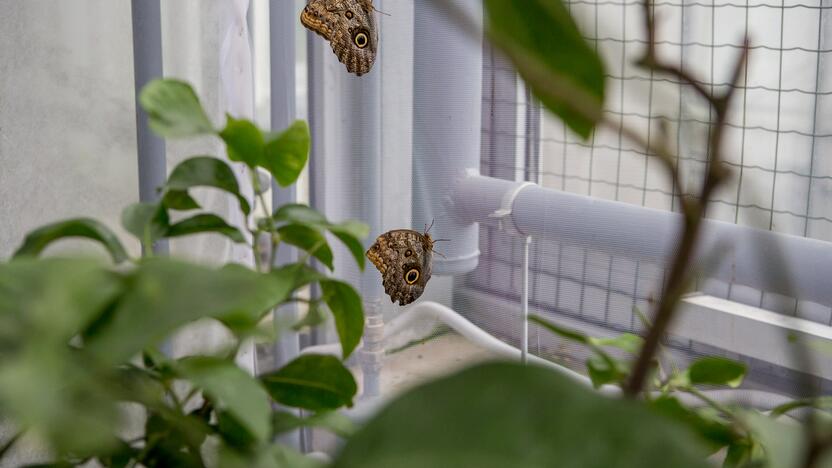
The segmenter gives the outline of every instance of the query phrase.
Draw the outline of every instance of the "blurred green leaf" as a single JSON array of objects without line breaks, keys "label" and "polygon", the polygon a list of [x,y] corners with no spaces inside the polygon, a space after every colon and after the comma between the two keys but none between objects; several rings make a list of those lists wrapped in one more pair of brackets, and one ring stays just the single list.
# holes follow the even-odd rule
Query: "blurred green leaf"
[{"label": "blurred green leaf", "polygon": [[278,233],[282,242],[301,248],[320,261],[332,271],[334,267],[333,262],[333,254],[323,234],[315,228],[299,224],[289,224],[279,228]]},{"label": "blurred green leaf", "polygon": [[120,263],[127,259],[127,253],[118,238],[111,230],[101,223],[93,219],[87,218],[77,218],[45,225],[28,233],[25,238],[23,244],[14,254],[14,258],[37,256],[51,243],[65,238],[76,237],[86,238],[99,242],[108,252],[115,263]]},{"label": "blurred green leaf", "polygon": [[244,163],[251,168],[254,168],[262,165],[264,157],[264,138],[262,133],[250,120],[235,119],[228,114],[226,127],[219,134],[226,144],[228,155],[230,160]]},{"label": "blurred green leaf", "polygon": [[659,413],[686,425],[706,443],[711,447],[711,451],[715,451],[722,447],[740,442],[741,436],[734,431],[730,422],[719,420],[713,417],[707,417],[693,409],[682,405],[676,397],[664,395],[649,401],[649,405]]},{"label": "blurred green leaf", "polygon": [[271,423],[269,415],[270,411],[269,397],[260,382],[230,361],[207,356],[196,356],[179,360],[176,366],[180,374],[206,393],[217,402],[219,408],[229,413],[253,436],[258,440],[265,441],[270,435]]},{"label": "blurred green leaf", "polygon": [[644,341],[641,337],[630,333],[627,333],[611,338],[590,338],[590,340],[594,345],[599,346],[614,347],[635,355],[639,353]]},{"label": "blurred green leaf", "polygon": [[54,258],[34,259],[26,258],[0,264],[0,403],[0,413],[14,421],[17,426],[27,428],[43,437],[58,454],[106,452],[117,445],[112,429],[118,426],[120,418],[115,406],[115,390],[95,366],[84,359],[80,351],[67,346],[67,342],[106,310],[121,295],[124,284],[120,277],[92,260]]},{"label": "blurred green leaf", "polygon": [[[576,134],[588,139],[600,114],[604,98],[604,67],[600,57],[586,42],[569,12],[562,2],[557,0],[485,0],[487,24],[492,37],[514,63],[521,75],[544,105],[562,119]],[[586,112],[576,111],[569,98],[576,99],[592,111]],[[561,90],[559,95],[551,92],[551,86],[558,86]]]},{"label": "blurred green leaf", "polygon": [[284,282],[292,285],[292,290],[305,286],[313,282],[327,278],[311,267],[303,263],[298,262],[279,267],[273,270],[270,274],[277,277],[278,281]]},{"label": "blurred green leaf", "polygon": [[267,169],[281,186],[285,187],[290,185],[296,181],[307,162],[310,145],[310,137],[307,123],[301,120],[297,120],[281,133],[268,135],[265,142],[264,157],[261,166]]},{"label": "blurred green leaf", "polygon": [[262,381],[274,400],[285,405],[315,411],[332,410],[345,406],[352,406],[353,399],[357,391],[357,387],[353,376],[340,360],[332,356],[308,354],[299,357],[277,371],[260,377]]},{"label": "blurred green leaf", "polygon": [[87,259],[74,259],[54,258],[32,259],[25,258],[8,263],[0,263],[0,350],[8,351],[21,343],[43,346],[57,346],[63,351],[67,341],[95,320],[121,294],[124,284],[119,276],[107,270],[98,262]]},{"label": "blurred green leaf", "polygon": [[348,437],[355,433],[357,428],[353,422],[346,416],[337,412],[322,412],[303,418],[289,412],[282,411],[273,413],[273,430],[275,434],[279,434],[293,430],[306,427],[310,427],[326,429],[342,437]]},{"label": "blurred green leaf", "polygon": [[323,214],[307,205],[290,203],[279,207],[272,216],[275,221],[281,223],[292,223],[309,225],[321,227],[328,227],[330,224]]},{"label": "blurred green leaf", "polygon": [[129,277],[131,288],[121,300],[110,321],[100,326],[98,332],[87,338],[87,348],[106,362],[118,363],[127,360],[141,351],[159,342],[180,326],[201,318],[213,317],[221,320],[232,329],[248,330],[260,321],[264,313],[288,297],[294,286],[291,282],[276,275],[258,273],[238,265],[230,265],[217,270],[164,258],[154,258],[143,261]]},{"label": "blurred green leaf", "polygon": [[[745,425],[749,427],[756,440],[761,444],[768,462],[765,466],[769,468],[796,468],[801,466],[807,446],[807,440],[804,428],[793,422],[781,421],[751,410],[738,412]],[[828,451],[813,467],[818,468],[832,468],[832,452]]]},{"label": "blurred green leaf", "polygon": [[596,355],[589,358],[586,363],[588,374],[594,387],[599,388],[605,384],[621,382],[627,375],[627,369],[617,360],[610,358],[605,359],[604,357]]},{"label": "blurred green leaf", "polygon": [[566,466],[570,467],[663,468],[703,468],[711,466],[705,459],[706,452],[689,430],[655,414],[639,402],[606,398],[551,370],[535,366],[504,363],[489,363],[478,365],[410,390],[388,405],[349,439],[333,465],[338,468],[354,467],[371,468],[417,468],[437,466],[490,468]]},{"label": "blurred green leaf", "polygon": [[354,221],[347,221],[343,223],[331,225],[329,229],[349,250],[361,270],[365,269],[365,250],[361,240],[369,234],[369,227],[365,224]]},{"label": "blurred green leaf", "polygon": [[144,86],[139,95],[139,102],[141,106],[148,114],[150,128],[156,133],[165,138],[176,138],[193,136],[215,132],[213,125],[208,118],[195,92],[189,84],[175,79],[156,79]]},{"label": "blurred green leaf", "polygon": [[163,196],[162,203],[166,208],[181,211],[185,211],[202,208],[197,201],[191,197],[189,193],[185,190],[167,190]]},{"label": "blurred green leaf", "polygon": [[287,204],[280,207],[273,216],[273,220],[277,223],[299,224],[320,229],[326,229],[333,233],[347,247],[362,271],[365,266],[364,247],[361,240],[369,234],[369,227],[363,223],[349,220],[341,223],[331,223],[321,213],[306,205],[298,204]]},{"label": "blurred green leaf", "polygon": [[177,165],[171,173],[166,184],[168,191],[187,191],[194,187],[213,187],[224,191],[236,197],[242,212],[247,215],[251,212],[251,208],[245,197],[241,195],[237,180],[230,166],[221,160],[210,156],[197,156],[188,159]]},{"label": "blurred green leaf", "polygon": [[326,318],[321,311],[320,306],[316,303],[311,303],[306,314],[303,318],[292,325],[292,330],[299,331],[306,327],[314,327],[322,324],[325,322]]},{"label": "blurred green leaf", "polygon": [[222,235],[237,243],[245,243],[246,241],[241,232],[236,228],[226,223],[223,219],[216,215],[212,214],[200,214],[181,221],[170,226],[165,237],[174,237],[185,236],[200,233],[214,233]]},{"label": "blurred green leaf", "polygon": [[200,467],[204,466],[199,448],[208,434],[208,428],[194,417],[175,413],[163,415],[159,413],[150,413],[145,424],[146,445],[143,450],[144,455],[141,461],[144,466],[153,467],[173,466],[182,467]]},{"label": "blurred green leaf", "polygon": [[19,427],[25,427],[45,440],[57,455],[74,454],[80,456],[96,453],[107,453],[117,447],[117,440],[113,430],[123,422],[117,410],[112,392],[100,375],[74,352],[44,347],[30,336],[25,350],[13,357],[6,355],[0,368],[0,413],[14,421]]},{"label": "blurred green leaf", "polygon": [[819,397],[794,400],[780,405],[772,409],[770,415],[773,417],[777,417],[785,414],[795,409],[808,407],[822,409],[827,411],[832,410],[832,396],[821,396]]},{"label": "blurred green leaf", "polygon": [[257,444],[258,440],[250,431],[231,414],[225,411],[218,410],[215,415],[216,419],[216,427],[218,433],[226,444],[236,449],[247,450]]},{"label": "blurred green leaf", "polygon": [[342,358],[347,359],[360,342],[363,333],[364,321],[364,315],[360,296],[349,284],[334,280],[321,280],[320,285],[323,297],[334,317],[336,327],[342,347]]},{"label": "blurred green leaf", "polygon": [[591,342],[590,337],[580,332],[561,327],[537,315],[529,315],[529,321],[537,324],[543,327],[553,333],[564,338],[577,342],[589,345]]},{"label": "blurred green leaf", "polygon": [[145,248],[150,248],[153,242],[164,237],[168,231],[169,225],[169,220],[167,212],[161,204],[140,202],[128,206],[122,211],[121,220],[123,227],[137,238]]},{"label": "blurred green leaf", "polygon": [[218,466],[224,468],[323,468],[325,464],[308,457],[299,452],[284,445],[272,444],[261,444],[255,447],[250,447],[245,450],[238,450],[227,445],[220,445]]},{"label": "blurred green leaf", "polygon": [[691,383],[695,385],[699,384],[726,385],[735,388],[741,384],[747,369],[746,364],[721,357],[713,357],[702,358],[694,362],[686,372]]}]

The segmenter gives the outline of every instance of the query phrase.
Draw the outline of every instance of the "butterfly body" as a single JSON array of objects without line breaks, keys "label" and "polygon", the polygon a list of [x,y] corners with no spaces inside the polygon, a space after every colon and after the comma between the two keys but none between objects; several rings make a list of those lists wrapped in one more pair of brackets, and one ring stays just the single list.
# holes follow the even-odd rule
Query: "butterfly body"
[{"label": "butterfly body", "polygon": [[412,230],[401,229],[389,231],[379,236],[366,253],[367,258],[374,264],[381,274],[385,291],[390,297],[392,302],[397,302],[403,306],[411,303],[421,296],[431,275],[433,248],[434,241],[428,233],[422,233]]},{"label": "butterfly body", "polygon": [[360,76],[370,71],[375,60],[378,43],[378,37],[374,15],[374,8],[372,0],[310,0],[302,11],[300,19],[304,26],[320,35],[330,42],[333,51],[338,58],[346,67],[349,72]]}]

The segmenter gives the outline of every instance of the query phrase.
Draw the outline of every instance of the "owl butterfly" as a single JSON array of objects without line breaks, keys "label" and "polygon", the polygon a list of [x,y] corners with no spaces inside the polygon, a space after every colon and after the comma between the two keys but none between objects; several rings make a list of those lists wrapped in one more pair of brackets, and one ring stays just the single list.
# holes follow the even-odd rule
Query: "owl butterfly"
[{"label": "owl butterfly", "polygon": [[403,229],[389,231],[379,236],[366,253],[367,258],[374,264],[381,274],[385,291],[390,297],[392,302],[398,302],[402,306],[412,303],[421,296],[431,275],[433,250],[434,243],[445,239],[432,240],[427,227],[424,233]]},{"label": "owl butterfly", "polygon": [[374,16],[375,9],[371,0],[309,0],[301,14],[300,20],[304,26],[320,35],[330,42],[333,51],[340,61],[345,64],[348,71],[360,76],[370,71],[374,63],[377,51],[378,39]]}]

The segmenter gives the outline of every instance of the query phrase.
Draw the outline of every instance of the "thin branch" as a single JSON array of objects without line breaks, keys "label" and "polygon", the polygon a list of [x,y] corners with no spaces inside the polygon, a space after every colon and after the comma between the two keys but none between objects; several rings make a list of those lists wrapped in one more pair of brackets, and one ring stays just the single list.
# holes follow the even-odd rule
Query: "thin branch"
[{"label": "thin branch", "polygon": [[[625,386],[624,391],[627,396],[634,397],[642,391],[650,368],[650,363],[658,348],[660,340],[665,334],[671,323],[679,301],[684,293],[690,268],[700,235],[703,216],[710,197],[727,175],[725,168],[720,164],[722,160],[721,146],[728,110],[742,72],[745,68],[748,55],[748,40],[746,36],[741,53],[732,73],[731,87],[722,95],[711,94],[702,87],[694,87],[708,102],[714,109],[716,116],[714,130],[708,143],[711,149],[709,157],[709,168],[697,198],[683,206],[684,229],[673,260],[669,276],[654,319],[654,326],[650,328],[630,379]],[[683,81],[691,81],[691,77],[684,71],[672,65],[659,63],[655,56],[655,34],[648,30],[648,35],[652,40],[648,43],[646,57],[652,58],[642,62],[655,71],[669,73]],[[654,28],[650,11],[649,0],[644,0],[644,14],[649,17],[646,21],[649,28]]]},{"label": "thin branch", "polygon": [[24,434],[26,430],[21,430],[16,433],[4,443],[2,447],[0,447],[0,462],[4,457],[11,449]]}]

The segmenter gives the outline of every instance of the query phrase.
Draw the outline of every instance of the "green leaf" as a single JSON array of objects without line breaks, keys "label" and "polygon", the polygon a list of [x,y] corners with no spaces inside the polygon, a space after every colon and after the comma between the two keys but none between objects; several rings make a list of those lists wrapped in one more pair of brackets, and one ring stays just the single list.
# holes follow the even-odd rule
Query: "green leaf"
[{"label": "green leaf", "polygon": [[282,411],[273,413],[273,433],[280,434],[293,430],[306,427],[310,427],[326,429],[342,437],[348,437],[355,433],[357,428],[349,418],[344,415],[337,412],[322,412],[303,418],[289,412]]},{"label": "green leaf", "polygon": [[243,162],[251,168],[262,165],[264,157],[264,138],[262,133],[251,121],[235,119],[228,114],[226,127],[219,134],[226,144],[229,159],[233,161]]},{"label": "green leaf", "polygon": [[626,333],[613,338],[588,338],[595,346],[604,346],[617,348],[634,355],[639,353],[644,341],[641,337],[630,333]]},{"label": "green leaf", "polygon": [[127,259],[127,253],[118,238],[111,230],[101,223],[93,219],[85,218],[76,218],[47,225],[32,231],[25,237],[23,245],[14,253],[14,258],[38,256],[50,244],[61,239],[73,237],[87,238],[98,242],[107,250],[115,263],[120,263]]},{"label": "green leaf", "polygon": [[478,365],[410,390],[388,405],[349,439],[333,464],[337,468],[357,467],[368,468],[474,467],[481,468],[525,467],[529,468],[559,466],[567,467],[666,468],[703,468],[711,466],[705,459],[706,453],[696,438],[685,428],[653,413],[639,402],[607,398],[549,369],[510,363],[489,363]]},{"label": "green leaf", "polygon": [[77,353],[69,354],[65,347],[62,355],[54,349],[44,349],[33,335],[26,350],[13,358],[6,355],[0,369],[0,407],[7,418],[41,436],[58,455],[73,453],[79,455],[107,452],[117,447],[117,439],[113,430],[123,423],[115,405],[110,389],[101,381],[102,376],[88,363],[78,359]]},{"label": "green leaf", "polygon": [[597,355],[589,358],[586,363],[588,374],[595,388],[599,388],[605,384],[621,382],[627,375],[627,371],[621,363],[611,358],[606,359]]},{"label": "green leaf", "polygon": [[369,232],[369,227],[365,224],[353,221],[347,221],[340,224],[331,225],[329,229],[349,250],[361,270],[365,269],[365,250],[361,240],[367,236]]},{"label": "green leaf", "polygon": [[196,200],[192,198],[188,192],[184,190],[168,190],[164,195],[162,199],[162,204],[169,209],[181,211],[185,211],[202,208],[201,207]]},{"label": "green leaf", "polygon": [[40,259],[22,258],[9,263],[0,263],[0,348],[7,351],[22,343],[29,343],[40,346],[60,346],[62,354],[67,341],[96,319],[121,293],[124,286],[119,276],[103,268],[98,262],[87,259],[46,258]]},{"label": "green leaf", "polygon": [[167,237],[174,237],[185,236],[200,233],[214,233],[222,235],[237,243],[246,243],[245,239],[240,231],[236,228],[226,223],[223,219],[216,215],[212,214],[200,214],[184,220],[170,226],[167,232]]},{"label": "green leaf", "polygon": [[217,402],[219,408],[229,413],[253,436],[258,440],[265,441],[270,435],[271,426],[269,397],[259,381],[238,367],[232,362],[219,358],[203,356],[185,358],[179,361],[176,366],[180,374],[206,393]]},{"label": "green leaf", "polygon": [[305,121],[297,120],[280,134],[270,134],[265,142],[264,157],[261,166],[267,169],[282,187],[286,187],[295,182],[306,164],[310,146],[310,138],[308,126]]},{"label": "green leaf", "polygon": [[216,132],[201,105],[199,99],[190,85],[182,81],[171,79],[158,79],[152,81],[145,86],[140,93],[139,102],[148,115],[150,128],[156,133],[165,138],[176,138],[193,136]]},{"label": "green leaf", "polygon": [[364,321],[364,316],[361,299],[357,292],[347,283],[333,280],[321,280],[320,285],[323,297],[334,317],[336,329],[338,333],[342,348],[342,358],[347,359],[359,343],[363,333]]},{"label": "green leaf", "polygon": [[226,444],[237,449],[247,450],[258,443],[257,438],[253,436],[251,432],[242,425],[234,416],[227,412],[219,410],[215,414],[217,431]]},{"label": "green leaf", "polygon": [[690,382],[695,385],[699,384],[726,385],[735,388],[741,384],[747,369],[745,364],[743,363],[720,357],[706,357],[698,360],[691,365],[687,372]]},{"label": "green leaf", "polygon": [[681,404],[677,398],[665,395],[650,401],[649,405],[659,413],[686,425],[706,443],[711,447],[711,451],[715,451],[720,448],[740,442],[741,436],[734,431],[730,422],[707,416]]},{"label": "green leaf", "polygon": [[241,195],[237,179],[229,165],[219,159],[209,156],[196,156],[181,162],[171,173],[166,184],[168,191],[187,191],[194,187],[213,187],[224,191],[236,197],[242,212],[247,215],[252,211],[246,198]]},{"label": "green leaf", "polygon": [[332,356],[309,354],[298,357],[277,371],[260,377],[274,400],[285,405],[315,411],[332,410],[345,406],[352,406],[353,399],[357,391],[357,386],[351,373],[344,366],[340,360]]},{"label": "green leaf", "polygon": [[278,223],[298,224],[321,229],[327,229],[335,235],[349,250],[362,271],[365,266],[364,247],[361,240],[369,234],[369,228],[366,224],[350,220],[337,224],[328,221],[321,213],[306,205],[298,204],[287,204],[280,207],[273,216],[273,220]]},{"label": "green leaf", "polygon": [[19,427],[26,427],[43,438],[55,454],[106,452],[118,443],[112,429],[119,426],[120,418],[115,405],[113,388],[109,384],[108,375],[102,373],[95,363],[84,359],[83,353],[66,344],[107,309],[121,295],[124,285],[121,277],[94,261],[85,259],[46,258],[42,259],[22,258],[9,263],[0,263],[0,355],[0,412]]},{"label": "green leaf", "polygon": [[[584,138],[588,138],[597,120],[601,118],[601,112],[604,96],[604,67],[600,57],[586,42],[567,9],[560,0],[484,0],[488,29],[492,38],[512,60],[521,75],[544,105],[562,119],[575,132]],[[580,112],[575,109],[575,102],[588,108]],[[554,85],[560,89],[558,93],[551,92]]]},{"label": "green leaf", "polygon": [[772,409],[770,415],[773,417],[777,417],[787,413],[795,409],[807,407],[822,409],[827,411],[832,410],[832,396],[821,396],[819,397],[794,400],[780,405]]},{"label": "green leaf", "polygon": [[168,231],[169,225],[169,220],[167,212],[161,204],[140,202],[127,206],[122,212],[121,219],[123,227],[132,234],[147,248],[155,241],[164,237]]},{"label": "green leaf", "polygon": [[146,454],[142,464],[146,466],[166,466],[199,467],[203,466],[199,449],[208,434],[208,428],[194,416],[187,416],[167,411],[163,414],[154,412],[150,414],[145,423],[145,434],[147,438]]},{"label": "green leaf", "polygon": [[333,270],[333,254],[323,234],[314,228],[298,224],[291,224],[280,227],[278,230],[281,240],[286,243],[301,248],[320,261],[331,270]]},{"label": "green leaf", "polygon": [[315,303],[310,304],[307,312],[304,318],[292,325],[292,330],[299,331],[306,327],[314,327],[320,325],[325,322],[326,318],[322,313],[319,306]]},{"label": "green leaf", "polygon": [[582,333],[561,327],[537,315],[531,315],[528,321],[535,323],[560,336],[569,340],[589,345],[591,341],[590,337]]},{"label": "green leaf", "polygon": [[242,451],[226,445],[221,445],[219,451],[219,458],[217,466],[224,468],[281,468],[285,467],[298,468],[324,468],[325,464],[309,457],[287,446],[276,444],[261,444]]},{"label": "green leaf", "polygon": [[[762,446],[768,463],[764,466],[768,468],[793,468],[801,466],[807,446],[807,439],[805,435],[805,428],[792,422],[780,421],[757,412],[749,411],[738,412],[742,420],[752,433],[756,441]],[[815,463],[814,468],[832,468],[832,452],[828,451]]]},{"label": "green leaf", "polygon": [[145,259],[128,277],[132,287],[119,302],[110,320],[100,325],[97,332],[87,338],[87,349],[106,362],[119,363],[158,343],[179,327],[194,320],[211,317],[222,321],[234,331],[247,331],[256,325],[267,311],[286,299],[293,289],[294,283],[276,275],[258,273],[238,265],[229,265],[217,270],[164,258]]},{"label": "green leaf", "polygon": [[273,270],[270,274],[277,277],[279,281],[286,282],[292,285],[292,290],[302,287],[326,277],[308,265],[299,262],[282,266]]},{"label": "green leaf", "polygon": [[301,204],[284,204],[272,216],[275,222],[302,224],[321,227],[328,227],[330,224],[323,214],[307,205]]}]

